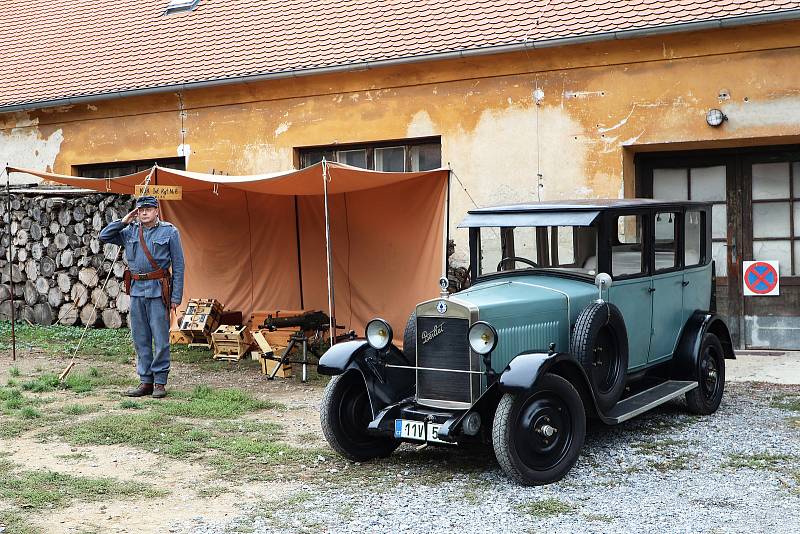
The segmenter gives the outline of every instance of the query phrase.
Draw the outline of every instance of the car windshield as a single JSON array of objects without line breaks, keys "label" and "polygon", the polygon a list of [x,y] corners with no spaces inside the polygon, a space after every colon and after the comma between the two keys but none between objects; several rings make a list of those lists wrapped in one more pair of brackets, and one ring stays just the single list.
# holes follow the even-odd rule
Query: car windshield
[{"label": "car windshield", "polygon": [[594,276],[597,269],[597,233],[595,227],[575,226],[548,226],[544,227],[481,227],[479,233],[479,275],[530,269],[545,269],[569,272]]}]

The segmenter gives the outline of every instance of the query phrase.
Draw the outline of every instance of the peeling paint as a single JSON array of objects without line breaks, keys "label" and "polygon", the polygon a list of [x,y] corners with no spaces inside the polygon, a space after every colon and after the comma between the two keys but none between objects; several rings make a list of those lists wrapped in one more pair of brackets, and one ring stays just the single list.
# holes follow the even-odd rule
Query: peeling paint
[{"label": "peeling paint", "polygon": [[622,141],[621,146],[629,146],[635,144],[639,139],[645,132],[645,130],[642,130],[639,134],[626,140]]},{"label": "peeling paint", "polygon": [[189,144],[182,144],[177,147],[177,153],[178,157],[185,157],[187,165],[188,166],[189,159],[191,154],[191,148]]},{"label": "peeling paint", "polygon": [[288,131],[292,123],[288,122],[281,122],[275,130],[275,136],[277,137],[284,133]]},{"label": "peeling paint", "polygon": [[412,118],[407,128],[406,137],[410,138],[434,136],[439,133],[430,116],[427,111],[418,111]]},{"label": "peeling paint", "polygon": [[612,131],[620,127],[625,125],[631,117],[635,110],[638,104],[634,104],[631,108],[627,116],[613,126],[606,128],[598,128],[598,132],[603,133],[607,132]]},{"label": "peeling paint", "polygon": [[797,126],[800,115],[800,96],[777,98],[767,101],[757,101],[750,98],[748,102],[738,103],[732,103],[721,106],[722,110],[728,117],[728,123],[732,129],[755,127]]},{"label": "peeling paint", "polygon": [[[9,131],[0,131],[0,164],[8,163],[12,166],[24,167],[39,170],[52,171],[57,157],[60,151],[64,137],[62,129],[57,129],[47,137],[43,137],[39,129],[31,126],[35,121],[20,121],[27,126],[23,128],[14,128]],[[10,183],[31,183],[41,181],[27,175],[11,174]]]},{"label": "peeling paint", "polygon": [[280,148],[270,144],[263,143],[261,144],[249,144],[243,147],[242,159],[236,162],[236,165],[231,174],[243,175],[254,174],[259,174],[289,170],[293,169],[292,160],[292,149]]},{"label": "peeling paint", "polygon": [[605,96],[605,91],[564,91],[564,97],[568,99],[575,98],[586,98],[594,96]]}]

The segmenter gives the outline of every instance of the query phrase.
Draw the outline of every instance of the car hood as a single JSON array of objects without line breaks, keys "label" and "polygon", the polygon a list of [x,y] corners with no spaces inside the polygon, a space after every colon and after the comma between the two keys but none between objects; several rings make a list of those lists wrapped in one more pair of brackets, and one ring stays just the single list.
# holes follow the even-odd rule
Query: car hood
[{"label": "car hood", "polygon": [[558,313],[569,312],[571,322],[577,314],[592,298],[596,298],[597,291],[592,282],[560,277],[541,275],[530,275],[483,281],[452,296],[457,299],[476,306],[482,320],[487,320],[543,313]]}]

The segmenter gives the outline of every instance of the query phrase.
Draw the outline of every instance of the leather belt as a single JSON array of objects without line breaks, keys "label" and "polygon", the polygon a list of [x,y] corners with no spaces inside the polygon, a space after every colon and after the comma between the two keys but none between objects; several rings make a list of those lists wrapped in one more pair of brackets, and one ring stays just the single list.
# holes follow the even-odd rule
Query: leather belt
[{"label": "leather belt", "polygon": [[141,273],[139,274],[135,273],[131,273],[131,278],[134,280],[156,280],[166,278],[168,278],[170,275],[169,271],[165,269],[159,269],[159,270],[146,273]]}]

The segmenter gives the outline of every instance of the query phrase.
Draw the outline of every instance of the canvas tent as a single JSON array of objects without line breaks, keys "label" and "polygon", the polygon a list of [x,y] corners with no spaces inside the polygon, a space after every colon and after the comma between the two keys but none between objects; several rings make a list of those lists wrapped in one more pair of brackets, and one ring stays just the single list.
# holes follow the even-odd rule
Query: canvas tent
[{"label": "canvas tent", "polygon": [[91,179],[9,167],[8,172],[22,172],[60,183],[103,192],[130,194],[150,176],[150,185],[181,185],[182,200],[161,202],[163,218],[179,227],[186,257],[185,298],[212,297],[247,315],[257,309],[328,309],[325,199],[328,205],[332,265],[337,323],[362,333],[365,322],[376,315],[388,320],[401,333],[411,310],[419,301],[437,296],[443,268],[448,171],[444,169],[412,173],[374,172],[330,162],[291,172],[251,176],[214,175],[160,168],[112,179]]}]

